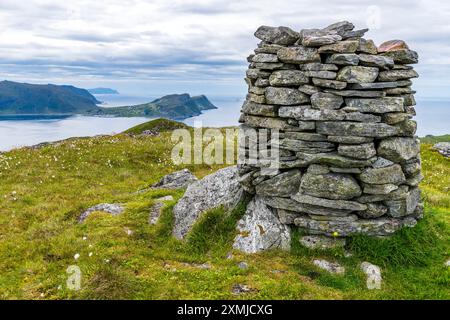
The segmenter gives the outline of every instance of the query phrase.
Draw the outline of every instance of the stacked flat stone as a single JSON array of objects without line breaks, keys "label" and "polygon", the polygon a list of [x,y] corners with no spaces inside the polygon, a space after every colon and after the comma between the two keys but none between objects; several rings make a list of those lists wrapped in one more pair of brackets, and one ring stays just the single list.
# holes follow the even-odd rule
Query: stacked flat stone
[{"label": "stacked flat stone", "polygon": [[[415,135],[417,123],[411,119],[416,113],[411,79],[419,76],[410,65],[419,62],[417,53],[409,49],[405,42],[398,40],[385,42],[377,48],[372,40],[362,38],[369,29],[355,30],[352,23],[344,21],[333,24],[323,29],[305,29],[298,32],[286,27],[261,26],[254,35],[261,40],[253,54],[248,57],[249,67],[246,74],[246,81],[249,86],[247,98],[242,108],[240,121],[244,133],[249,129],[268,129],[268,144],[274,129],[279,132],[279,169],[275,175],[262,170],[273,157],[259,153],[257,163],[240,163],[239,170],[241,183],[246,191],[263,198],[265,203],[276,211],[282,223],[298,226],[309,233],[343,237],[357,233],[379,236],[386,236],[405,226],[414,226],[423,213],[418,184],[422,179],[419,141]],[[266,140],[247,139],[247,143],[239,146],[248,158],[253,144],[266,145]]]}]

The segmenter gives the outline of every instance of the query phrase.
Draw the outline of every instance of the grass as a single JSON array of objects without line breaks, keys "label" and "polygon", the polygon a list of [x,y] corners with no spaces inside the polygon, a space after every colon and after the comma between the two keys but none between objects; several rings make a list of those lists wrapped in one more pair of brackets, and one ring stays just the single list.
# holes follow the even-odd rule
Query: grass
[{"label": "grass", "polygon": [[[171,237],[173,222],[171,209],[183,194],[183,190],[149,190],[139,193],[167,173],[183,168],[171,163],[170,155],[173,144],[169,132],[163,132],[158,136],[131,136],[124,134],[111,137],[97,137],[85,139],[73,139],[37,149],[24,148],[0,154],[0,298],[9,299],[450,299],[450,273],[444,262],[449,258],[450,206],[450,163],[425,143],[422,147],[423,170],[425,178],[421,185],[426,203],[426,215],[415,228],[402,230],[387,240],[359,236],[351,239],[347,248],[353,255],[349,258],[342,249],[320,252],[304,248],[298,243],[299,231],[294,232],[291,252],[272,251],[253,255],[244,255],[232,250],[232,241],[235,235],[235,224],[245,211],[245,202],[229,214],[219,207],[202,216],[185,243]],[[75,220],[84,209],[102,202],[124,203],[126,209],[124,213],[115,217],[99,212],[93,213],[82,225]],[[365,277],[359,269],[359,264],[366,260],[381,266],[384,280],[382,290],[366,290]],[[313,258],[322,258],[340,262],[347,270],[344,276],[331,275],[316,268],[312,263]],[[147,224],[149,211],[157,198],[171,194],[175,199],[166,205],[157,226]],[[69,275],[65,270],[72,265],[78,266],[82,272],[81,291],[70,290],[65,283]],[[187,167],[201,178],[223,166],[196,165]],[[238,296],[231,294],[234,284],[245,284],[255,290]],[[250,267],[246,270],[240,269],[237,264],[245,260]]]}]

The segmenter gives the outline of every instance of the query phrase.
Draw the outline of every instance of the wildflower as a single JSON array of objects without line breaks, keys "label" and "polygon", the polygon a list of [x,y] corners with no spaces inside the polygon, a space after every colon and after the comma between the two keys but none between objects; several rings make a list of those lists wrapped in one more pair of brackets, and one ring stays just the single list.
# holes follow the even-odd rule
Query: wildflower
[{"label": "wildflower", "polygon": [[94,254],[92,252],[89,252],[88,256],[90,257]]},{"label": "wildflower", "polygon": [[79,259],[80,255],[81,254],[77,253],[74,255],[74,258],[75,260]]},{"label": "wildflower", "polygon": [[336,237],[340,234],[339,233],[335,231],[335,233],[334,231],[332,235],[334,236],[332,237]]}]

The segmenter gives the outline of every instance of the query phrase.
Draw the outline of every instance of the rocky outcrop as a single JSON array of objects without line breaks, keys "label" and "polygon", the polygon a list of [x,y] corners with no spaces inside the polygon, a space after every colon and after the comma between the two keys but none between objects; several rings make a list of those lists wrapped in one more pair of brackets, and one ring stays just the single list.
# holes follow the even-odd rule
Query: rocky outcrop
[{"label": "rocky outcrop", "polygon": [[165,176],[158,182],[152,185],[153,188],[170,189],[181,189],[187,187],[198,180],[188,169],[184,169],[179,171],[169,174]]},{"label": "rocky outcrop", "polygon": [[222,169],[204,178],[189,185],[184,195],[174,207],[173,212],[175,221],[174,224],[173,235],[179,239],[184,239],[196,221],[208,210],[222,206],[227,209],[233,208],[242,200],[244,193],[243,189],[239,181],[238,168],[234,166]]},{"label": "rocky outcrop", "polygon": [[96,212],[105,212],[114,216],[121,214],[124,210],[124,207],[120,204],[116,204],[102,203],[104,204],[99,204],[94,206],[87,209],[79,216],[78,221],[81,223],[85,221],[91,213]]},{"label": "rocky outcrop", "polygon": [[[249,93],[242,109],[241,121],[244,135],[260,133],[259,139],[241,139],[240,149],[243,161],[239,164],[240,180],[244,189],[255,196],[261,209],[264,203],[274,210],[262,209],[245,217],[246,230],[254,230],[250,224],[270,216],[269,212],[276,212],[280,223],[299,227],[311,235],[343,237],[358,233],[376,236],[386,236],[405,226],[412,227],[423,214],[418,185],[422,179],[419,141],[415,135],[416,123],[411,119],[416,113],[411,79],[419,76],[409,64],[418,63],[418,55],[401,40],[386,41],[377,48],[372,40],[362,38],[368,29],[354,30],[353,23],[342,21],[321,29],[306,29],[297,31],[284,27],[260,27],[254,35],[261,40],[253,54],[247,58],[250,63],[246,81],[249,86]],[[249,156],[254,148],[258,151],[256,159]]]},{"label": "rocky outcrop", "polygon": [[280,249],[289,250],[291,237],[290,234],[290,228],[286,225],[281,223],[276,213],[272,208],[268,207],[261,197],[257,196],[248,204],[246,212],[242,218],[238,221],[237,228],[239,233],[234,240],[233,248],[246,253],[254,253],[270,249]]},{"label": "rocky outcrop", "polygon": [[439,152],[442,155],[446,157],[450,157],[450,142],[441,142],[434,144],[433,148]]}]

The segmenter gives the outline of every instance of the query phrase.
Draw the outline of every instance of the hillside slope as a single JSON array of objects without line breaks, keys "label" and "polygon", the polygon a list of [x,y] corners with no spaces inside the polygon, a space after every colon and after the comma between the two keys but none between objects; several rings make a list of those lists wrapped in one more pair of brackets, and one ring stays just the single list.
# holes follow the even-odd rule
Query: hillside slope
[{"label": "hillside slope", "polygon": [[[444,265],[450,251],[450,159],[445,159],[427,145],[422,145],[423,172],[426,178],[421,184],[426,202],[425,218],[414,228],[406,229],[387,239],[360,237],[352,238],[346,250],[354,255],[349,256],[342,250],[321,252],[305,249],[298,244],[299,232],[294,233],[291,252],[272,251],[254,255],[245,255],[232,250],[236,222],[243,213],[245,203],[229,215],[220,209],[211,211],[201,220],[185,243],[180,242],[171,237],[173,221],[171,208],[183,194],[183,190],[153,190],[147,188],[166,174],[184,168],[171,163],[171,132],[163,132],[157,136],[134,136],[124,134],[108,137],[72,139],[37,149],[25,148],[0,154],[0,285],[0,299],[55,299],[354,299],[450,299],[450,269]],[[383,284],[381,290],[367,290],[365,276],[358,267],[362,261],[369,261],[382,267]],[[83,210],[99,203],[122,203],[126,208],[125,213],[115,217],[99,212],[93,213],[83,224],[76,221]],[[336,261],[346,267],[346,274],[342,276],[328,274],[311,263],[316,257]],[[167,203],[157,225],[148,224],[149,214],[157,198],[172,195],[175,199]],[[66,286],[67,268],[72,265],[78,266],[82,273],[81,291],[73,291]],[[200,178],[220,168],[222,166],[193,165],[187,167]],[[249,292],[238,294],[232,292],[236,285],[246,285]],[[248,263],[248,269],[242,269],[237,266],[242,260]],[[154,128],[157,124],[149,123],[147,127]]]},{"label": "hillside slope", "polygon": [[0,81],[0,114],[78,114],[98,109],[96,105],[100,102],[91,94],[87,90],[78,88],[73,86],[61,85],[63,86],[49,84],[47,85],[41,85],[11,82],[12,81]]}]

